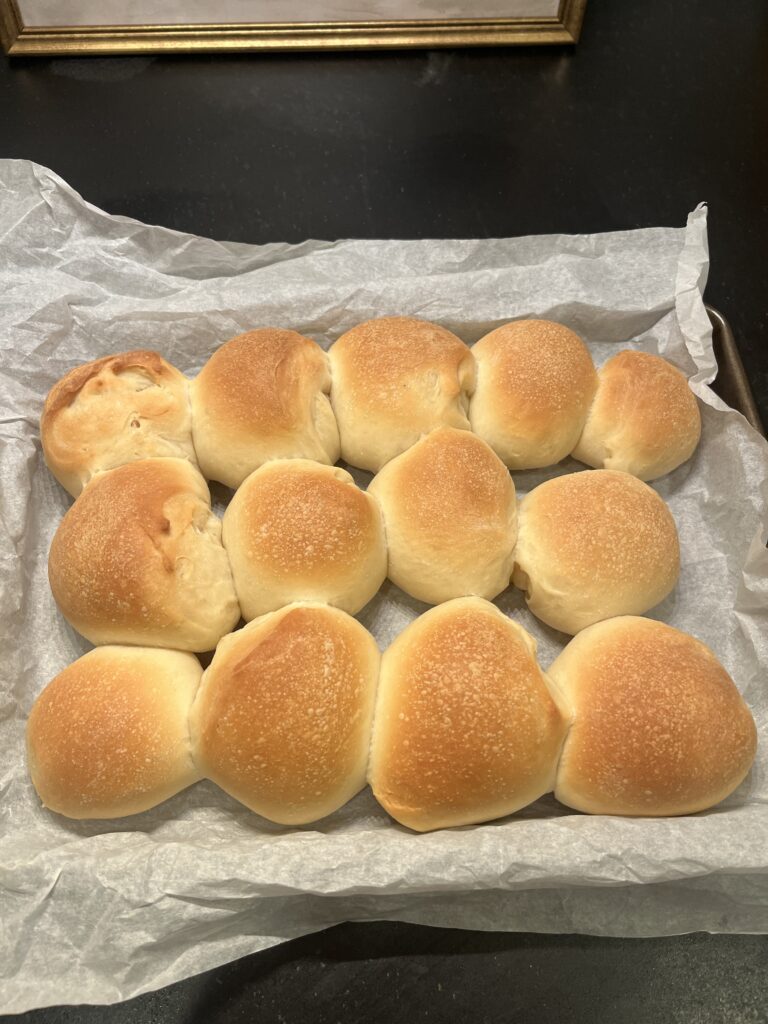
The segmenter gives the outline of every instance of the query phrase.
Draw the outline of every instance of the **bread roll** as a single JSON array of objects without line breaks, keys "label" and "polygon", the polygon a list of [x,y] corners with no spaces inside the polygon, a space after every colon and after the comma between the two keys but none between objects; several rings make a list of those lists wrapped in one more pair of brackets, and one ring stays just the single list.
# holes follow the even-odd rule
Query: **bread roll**
[{"label": "bread roll", "polygon": [[701,420],[697,402],[684,375],[664,359],[656,355],[628,350],[619,353],[607,361],[598,374],[598,388],[580,439],[573,452],[574,457],[591,466],[627,472],[643,480],[651,480],[669,473],[690,458],[697,446],[701,431]]},{"label": "bread roll", "polygon": [[628,474],[603,469],[566,475],[544,482],[529,493],[520,503],[513,583],[525,591],[530,610],[540,619],[557,630],[572,634],[598,621],[617,615],[642,613],[659,603],[673,589],[680,573],[679,545],[675,522],[666,504],[650,487]]},{"label": "bread roll", "polygon": [[358,488],[346,470],[299,459],[271,461],[249,476],[237,491],[223,518],[223,540],[230,559],[236,590],[246,621],[300,599],[326,602],[354,615],[375,595],[386,577],[387,553],[382,516],[376,501]]},{"label": "bread roll", "polygon": [[750,712],[725,669],[703,643],[661,622],[628,616],[597,623],[571,641],[549,670],[549,674],[571,705],[574,718],[558,768],[555,796],[564,804],[587,813],[654,816],[691,814],[714,805],[731,793],[746,776],[756,752],[756,728]]},{"label": "bread roll", "polygon": [[191,418],[187,379],[156,352],[138,350],[102,358],[72,369],[48,393],[41,419],[41,440],[46,463],[58,482],[75,497],[95,473],[148,457],[181,457],[196,465],[191,432]]},{"label": "bread roll", "polygon": [[201,778],[191,758],[188,725],[188,713],[203,671],[195,656],[176,651],[131,647],[107,646],[89,652],[57,675],[35,701],[26,727],[29,773],[45,808],[75,819],[122,817],[152,808]]},{"label": "bread roll", "polygon": [[316,604],[294,604],[256,620],[222,640],[204,677],[192,710],[191,727],[196,760],[202,771],[233,797],[266,818],[282,824],[304,824],[326,816],[343,805],[364,786],[380,654],[372,637],[358,622],[338,609]]},{"label": "bread roll", "polygon": [[221,524],[211,511],[208,488],[196,469],[180,459],[151,459],[132,463],[96,476],[65,515],[52,541],[48,565],[50,585],[60,610],[74,628],[94,644],[132,644],[200,651],[212,650],[219,638],[234,627],[240,615],[227,556],[221,543]]},{"label": "bread roll", "polygon": [[394,819],[418,832],[500,818],[536,800],[553,787],[557,761],[567,724],[537,663],[535,642],[520,626],[505,617],[496,607],[476,597],[453,600],[422,615],[403,631],[383,655],[368,778],[376,798]]},{"label": "bread roll", "polygon": [[570,453],[579,439],[597,386],[597,376],[588,350],[578,335],[563,325],[545,320],[519,320],[497,328],[478,341],[473,348],[477,369],[477,383],[470,405],[469,415],[473,431],[486,440],[510,469],[519,470],[548,466],[558,462]]},{"label": "bread roll", "polygon": [[332,465],[339,457],[338,428],[329,402],[330,378],[327,356],[314,341],[290,330],[263,328],[245,333],[223,344],[211,357],[191,385],[194,442],[201,470],[205,476],[235,488],[253,471],[268,460],[278,458],[305,458]]},{"label": "bread roll", "polygon": [[426,321],[403,317],[386,317],[359,324],[338,338],[329,351],[333,380],[331,398],[340,431],[342,458],[349,464],[374,472],[416,442],[422,434],[442,425],[468,430],[467,405],[474,383],[474,365],[471,352],[463,342],[448,330]]},{"label": "bread roll", "polygon": [[373,480],[368,490],[380,501],[385,519],[389,557],[389,578],[416,599],[435,604],[468,594],[492,599],[509,585],[512,569],[517,517],[514,485],[507,469],[486,443],[467,431],[446,427],[436,429],[386,465]]}]

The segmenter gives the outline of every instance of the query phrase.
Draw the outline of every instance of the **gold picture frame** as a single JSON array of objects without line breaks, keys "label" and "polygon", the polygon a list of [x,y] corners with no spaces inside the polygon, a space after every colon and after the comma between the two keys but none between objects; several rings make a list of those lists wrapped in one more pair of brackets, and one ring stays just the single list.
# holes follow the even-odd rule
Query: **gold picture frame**
[{"label": "gold picture frame", "polygon": [[572,44],[578,41],[587,0],[560,0],[557,15],[550,17],[531,17],[396,21],[188,24],[81,25],[51,27],[25,25],[17,0],[0,0],[0,44],[9,56],[124,55],[168,53],[305,51],[319,49],[330,50],[513,45]]}]

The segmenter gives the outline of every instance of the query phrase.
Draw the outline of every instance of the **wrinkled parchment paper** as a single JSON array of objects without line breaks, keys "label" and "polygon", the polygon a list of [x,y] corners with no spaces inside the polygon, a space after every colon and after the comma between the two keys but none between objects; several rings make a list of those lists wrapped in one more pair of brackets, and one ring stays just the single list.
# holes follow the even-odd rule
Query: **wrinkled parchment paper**
[{"label": "wrinkled parchment paper", "polygon": [[[150,990],[290,938],[345,920],[388,919],[482,929],[640,936],[697,931],[768,932],[768,630],[768,560],[764,547],[768,457],[767,443],[707,388],[716,371],[702,295],[707,271],[706,210],[693,211],[685,228],[476,241],[351,241],[255,246],[220,243],[108,215],[88,204],[51,171],[24,161],[0,161],[0,474],[0,633],[4,663],[0,683],[0,949],[1,1009],[8,1011],[68,1001],[110,1003]],[[512,317],[537,316],[563,321],[587,339],[598,364],[624,345],[661,353],[689,374],[703,412],[703,441],[693,460],[654,485],[673,510],[681,536],[683,567],[679,586],[652,614],[707,641],[731,673],[755,712],[760,734],[757,764],[740,790],[714,811],[680,819],[642,820],[582,816],[558,807],[551,796],[497,824],[415,835],[388,820],[367,791],[318,825],[292,830],[267,823],[204,782],[150,812],[114,822],[76,823],[43,811],[26,776],[23,748],[24,723],[32,702],[50,678],[89,648],[56,611],[45,576],[48,543],[70,500],[43,465],[38,437],[40,406],[49,387],[75,363],[134,347],[153,347],[192,376],[220,342],[257,325],[282,325],[311,336],[325,346],[359,320],[386,314],[414,315],[440,322],[470,342]],[[423,607],[388,584],[359,617],[384,647]],[[518,591],[508,590],[497,603],[536,637],[545,667],[566,640],[530,616]],[[520,494],[554,474],[584,468],[568,459],[557,468],[514,475]]]}]

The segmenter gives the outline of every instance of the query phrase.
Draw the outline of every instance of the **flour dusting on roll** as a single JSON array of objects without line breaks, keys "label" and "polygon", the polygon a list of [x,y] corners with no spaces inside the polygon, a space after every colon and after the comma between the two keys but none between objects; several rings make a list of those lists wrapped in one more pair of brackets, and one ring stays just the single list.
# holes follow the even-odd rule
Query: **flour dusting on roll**
[{"label": "flour dusting on roll", "polygon": [[443,425],[469,430],[467,411],[469,397],[474,387],[474,364],[471,352],[461,340],[445,328],[423,320],[405,317],[384,317],[357,325],[337,339],[329,351],[333,378],[331,397],[340,432],[342,458],[351,465],[374,472],[416,442],[421,435]]},{"label": "flour dusting on roll", "polygon": [[501,326],[480,339],[472,349],[477,365],[477,381],[469,412],[472,429],[489,444],[510,469],[519,470],[549,466],[569,455],[579,439],[597,386],[597,375],[588,349],[577,334],[563,325],[545,320],[520,320]]},{"label": "flour dusting on roll", "polygon": [[564,804],[587,813],[654,816],[691,814],[719,803],[743,781],[755,757],[756,729],[751,713],[725,669],[705,644],[663,623],[629,615],[598,623],[574,637],[548,671],[568,702],[574,718],[558,768],[555,796]]},{"label": "flour dusting on roll", "polygon": [[203,670],[194,655],[176,651],[135,647],[107,646],[89,652],[57,675],[35,701],[26,727],[29,773],[45,808],[76,819],[123,817],[150,809],[201,778],[191,757],[188,716]]},{"label": "flour dusting on roll", "polygon": [[383,655],[368,779],[377,799],[394,819],[417,831],[472,824],[503,817],[531,803],[553,788],[557,762],[568,721],[537,662],[535,641],[520,626],[504,616],[494,605],[477,598],[463,598],[443,604],[418,618],[400,634]]}]

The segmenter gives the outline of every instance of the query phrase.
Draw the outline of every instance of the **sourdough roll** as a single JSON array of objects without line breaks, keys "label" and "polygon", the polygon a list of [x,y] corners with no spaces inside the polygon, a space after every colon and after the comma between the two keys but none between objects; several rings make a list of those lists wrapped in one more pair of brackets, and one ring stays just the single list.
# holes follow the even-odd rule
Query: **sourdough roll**
[{"label": "sourdough roll", "polygon": [[468,430],[467,406],[474,384],[474,364],[471,352],[463,342],[448,330],[426,321],[404,317],[389,317],[366,321],[339,337],[329,351],[333,380],[331,398],[339,427],[342,459],[352,465],[375,473],[388,461],[414,444],[422,434],[442,425]]},{"label": "sourdough roll", "polygon": [[607,361],[598,373],[598,388],[582,434],[572,454],[576,458],[592,467],[621,470],[644,480],[651,480],[669,473],[691,457],[699,441],[701,430],[701,419],[696,399],[685,377],[680,371],[658,355],[628,350],[619,353]]},{"label": "sourdough roll", "polygon": [[477,384],[470,404],[469,415],[472,429],[492,447],[510,469],[519,470],[549,466],[558,462],[570,453],[579,439],[597,386],[597,375],[588,350],[579,336],[563,325],[545,320],[520,320],[502,326],[481,338],[472,349],[477,364]]},{"label": "sourdough roll", "polygon": [[75,498],[96,472],[150,457],[180,457],[197,465],[192,440],[188,380],[155,351],[138,350],[102,358],[72,369],[50,391],[45,401],[40,425],[42,446],[46,464],[61,485]]},{"label": "sourdough roll", "polygon": [[73,627],[94,644],[131,644],[199,651],[213,650],[220,637],[236,626],[240,613],[227,556],[221,542],[221,524],[211,510],[208,488],[197,470],[186,461],[168,458],[135,462],[95,476],[65,515],[54,536],[49,555],[48,570],[52,592],[60,610]]},{"label": "sourdough roll", "polygon": [[661,622],[627,615],[599,623],[574,637],[551,667],[548,673],[569,702],[574,718],[560,761],[554,795],[567,806],[593,814],[664,816],[690,814],[711,807],[729,795],[743,781],[755,757],[756,730],[752,715],[725,669],[703,643]]},{"label": "sourdough roll", "polygon": [[191,758],[188,716],[203,670],[195,656],[183,652],[136,647],[106,646],[89,652],[57,675],[35,701],[27,724],[27,753],[30,776],[45,808],[74,819],[113,818],[134,814],[152,808],[201,778]]},{"label": "sourdough roll", "polygon": [[326,602],[354,615],[374,596],[386,577],[387,553],[382,516],[376,500],[358,488],[349,473],[342,469],[299,459],[271,461],[250,475],[236,492],[223,518],[223,540],[230,559],[235,586],[244,618],[249,620],[300,599]]},{"label": "sourdough roll", "polygon": [[222,640],[203,678],[190,718],[195,758],[202,772],[232,796],[267,819],[283,824],[304,824],[326,816],[343,805],[364,787],[380,655],[372,637],[357,621],[338,609],[318,604],[294,604],[256,620]]},{"label": "sourdough roll", "polygon": [[436,429],[389,463],[374,478],[368,490],[380,501],[386,522],[390,579],[413,597],[434,604],[469,594],[492,599],[509,585],[513,563],[517,514],[514,484],[507,469],[486,443],[468,431],[446,427]]},{"label": "sourdough roll", "polygon": [[332,465],[339,457],[338,427],[329,401],[330,377],[327,355],[315,342],[291,330],[262,328],[238,336],[223,344],[211,357],[191,385],[194,445],[203,475],[235,489],[253,471],[268,460],[278,458],[305,458]]},{"label": "sourdough roll", "polygon": [[680,562],[677,529],[669,508],[653,489],[629,474],[604,470],[594,470],[560,476],[535,487],[520,503],[513,583],[525,591],[529,608],[540,619],[557,630],[572,634],[598,621],[618,615],[642,613],[659,603],[675,587],[679,574]]},{"label": "sourdough roll", "polygon": [[393,818],[416,831],[471,824],[502,817],[532,802],[553,788],[556,766],[567,723],[536,660],[536,643],[520,626],[505,617],[495,606],[476,597],[451,601],[425,613],[402,632],[383,655],[368,778],[375,796]]}]

